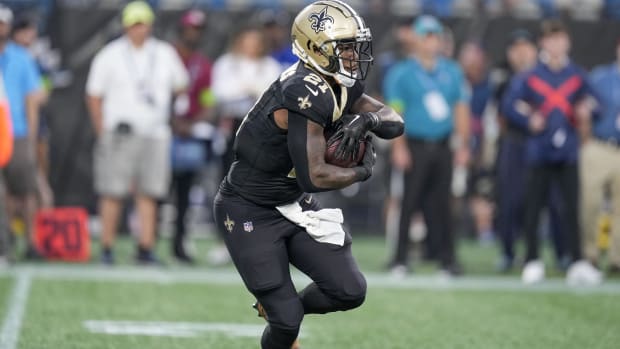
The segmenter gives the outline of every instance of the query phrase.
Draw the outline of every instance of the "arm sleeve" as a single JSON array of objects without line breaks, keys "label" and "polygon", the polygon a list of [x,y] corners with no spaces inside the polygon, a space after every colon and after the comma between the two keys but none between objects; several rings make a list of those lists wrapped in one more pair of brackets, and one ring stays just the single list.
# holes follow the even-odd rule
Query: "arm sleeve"
[{"label": "arm sleeve", "polygon": [[189,77],[188,72],[186,68],[181,60],[179,56],[176,52],[173,47],[167,44],[166,49],[167,55],[169,56],[169,60],[171,64],[172,80],[172,87],[175,92],[180,91],[188,87],[189,83]]},{"label": "arm sleeve", "polygon": [[307,128],[309,120],[304,116],[289,110],[288,117],[288,135],[287,140],[290,157],[292,159],[295,170],[297,181],[303,191],[308,193],[326,191],[331,189],[323,189],[314,186],[311,180],[309,164],[307,152]]},{"label": "arm sleeve", "polygon": [[518,106],[521,103],[525,103],[524,99],[526,84],[526,79],[527,75],[521,75],[513,78],[510,82],[501,104],[502,113],[507,119],[511,123],[524,130],[529,131],[529,121],[528,116],[523,113]]},{"label": "arm sleeve", "polygon": [[361,81],[357,80],[353,86],[349,88],[348,89],[348,101],[346,111],[348,113],[350,113],[351,107],[354,103],[356,101],[364,94],[366,88],[365,84]]},{"label": "arm sleeve", "polygon": [[592,117],[596,120],[602,116],[603,110],[605,106],[604,103],[604,88],[605,70],[603,67],[594,69],[588,78],[587,83],[588,83],[588,87],[592,92],[593,95],[596,100],[596,107],[594,108]]},{"label": "arm sleeve", "polygon": [[42,90],[42,78],[36,63],[29,55],[27,59],[25,79],[25,91],[27,95],[38,91]]},{"label": "arm sleeve", "polygon": [[204,108],[213,107],[216,103],[215,97],[211,88],[212,76],[212,67],[207,61],[203,61],[203,69],[201,74],[196,83],[198,90],[198,96],[200,105]]},{"label": "arm sleeve", "polygon": [[456,103],[462,103],[469,104],[471,99],[471,88],[469,84],[465,78],[462,70],[459,66],[455,64],[454,71],[456,83],[457,89],[458,87],[457,94]]},{"label": "arm sleeve", "polygon": [[86,86],[86,90],[87,94],[92,96],[101,97],[104,95],[106,86],[106,80],[105,55],[105,51],[101,51],[100,53],[96,55],[91,64]]},{"label": "arm sleeve", "polygon": [[601,103],[602,100],[601,91],[595,87],[592,79],[588,75],[585,70],[581,70],[581,76],[583,80],[583,84],[581,88],[580,94],[580,98],[584,99],[590,106],[592,111],[592,117],[596,119],[600,116],[602,104]]}]

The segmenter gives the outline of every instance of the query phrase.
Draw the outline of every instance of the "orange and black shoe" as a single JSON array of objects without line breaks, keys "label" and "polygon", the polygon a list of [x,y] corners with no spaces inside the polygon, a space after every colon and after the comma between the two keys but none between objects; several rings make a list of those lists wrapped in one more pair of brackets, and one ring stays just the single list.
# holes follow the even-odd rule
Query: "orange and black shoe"
[{"label": "orange and black shoe", "polygon": [[[257,301],[252,306],[257,312],[258,313],[258,317],[262,317],[266,320],[268,320],[267,314],[263,306]],[[301,349],[300,345],[298,340],[296,339],[294,343],[292,344],[291,349]]]}]

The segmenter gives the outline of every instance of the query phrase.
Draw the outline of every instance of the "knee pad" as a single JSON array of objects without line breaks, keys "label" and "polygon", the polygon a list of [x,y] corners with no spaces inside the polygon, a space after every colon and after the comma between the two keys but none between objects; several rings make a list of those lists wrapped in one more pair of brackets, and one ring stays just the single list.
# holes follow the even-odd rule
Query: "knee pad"
[{"label": "knee pad", "polygon": [[367,289],[367,285],[366,281],[364,277],[360,272],[356,275],[350,280],[346,281],[343,287],[342,294],[339,294],[337,297],[341,304],[342,308],[341,310],[347,310],[359,307],[364,302],[366,294]]},{"label": "knee pad", "polygon": [[348,300],[344,300],[342,301],[343,307],[342,311],[343,310],[348,310],[356,308],[360,306],[364,303],[365,299],[365,295],[361,295],[363,296],[359,296],[356,298]]}]

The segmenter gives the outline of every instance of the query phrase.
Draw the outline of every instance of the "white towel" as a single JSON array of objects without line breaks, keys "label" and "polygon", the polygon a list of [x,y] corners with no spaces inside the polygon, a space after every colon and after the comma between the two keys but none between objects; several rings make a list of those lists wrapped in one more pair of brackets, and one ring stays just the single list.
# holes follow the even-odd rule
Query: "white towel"
[{"label": "white towel", "polygon": [[279,212],[286,218],[292,222],[306,229],[309,235],[317,241],[323,243],[328,243],[343,246],[345,238],[345,232],[342,226],[344,219],[341,209],[322,209],[318,211],[307,210],[302,212],[302,208],[298,202],[295,202],[290,204],[276,207]]}]

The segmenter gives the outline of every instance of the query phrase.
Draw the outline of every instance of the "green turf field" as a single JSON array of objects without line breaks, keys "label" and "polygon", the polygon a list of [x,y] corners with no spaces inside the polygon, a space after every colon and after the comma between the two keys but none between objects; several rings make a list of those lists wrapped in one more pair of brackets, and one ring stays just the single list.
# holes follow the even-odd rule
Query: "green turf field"
[{"label": "green turf field", "polygon": [[[349,312],[307,317],[303,323],[301,344],[303,349],[356,348],[363,349],[420,348],[617,348],[620,341],[620,283],[614,279],[596,288],[572,289],[565,286],[562,278],[552,277],[543,284],[531,287],[522,286],[516,276],[496,276],[490,273],[496,250],[469,244],[461,249],[466,268],[475,272],[456,281],[439,278],[431,265],[419,265],[416,274],[403,280],[395,279],[380,272],[384,261],[382,241],[375,238],[361,238],[356,243],[356,253],[369,281],[368,301],[360,308]],[[0,340],[0,349],[81,348],[228,349],[257,348],[263,322],[250,307],[253,299],[244,289],[233,269],[226,267],[216,269],[203,264],[193,269],[172,264],[165,268],[141,268],[130,265],[130,245],[125,241],[119,252],[127,253],[126,263],[110,268],[97,265],[37,264],[21,264],[0,272],[0,306],[4,319]],[[295,274],[296,282],[301,288],[307,281],[302,275]]]}]

